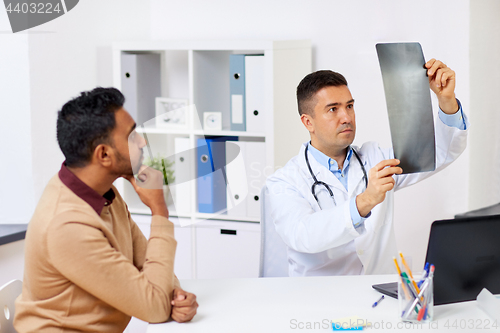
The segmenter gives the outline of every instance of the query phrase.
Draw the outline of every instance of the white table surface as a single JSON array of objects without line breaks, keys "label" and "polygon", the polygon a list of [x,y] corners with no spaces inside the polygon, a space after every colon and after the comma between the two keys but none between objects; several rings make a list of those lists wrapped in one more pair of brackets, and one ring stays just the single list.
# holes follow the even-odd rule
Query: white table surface
[{"label": "white table surface", "polygon": [[500,328],[492,327],[493,320],[477,306],[476,301],[434,306],[434,321],[429,324],[414,325],[401,322],[398,316],[398,301],[388,296],[376,307],[372,309],[372,304],[382,295],[372,288],[372,284],[396,281],[396,275],[371,276],[354,276],[287,278],[220,279],[216,280],[181,280],[181,285],[185,290],[195,293],[199,304],[198,313],[191,322],[180,324],[173,321],[161,324],[149,324],[147,333],[172,332],[285,332],[305,332],[332,331],[331,325],[326,325],[332,320],[346,317],[357,316],[372,323],[371,329],[366,327],[364,331],[395,332],[417,331],[422,332],[500,332]]}]

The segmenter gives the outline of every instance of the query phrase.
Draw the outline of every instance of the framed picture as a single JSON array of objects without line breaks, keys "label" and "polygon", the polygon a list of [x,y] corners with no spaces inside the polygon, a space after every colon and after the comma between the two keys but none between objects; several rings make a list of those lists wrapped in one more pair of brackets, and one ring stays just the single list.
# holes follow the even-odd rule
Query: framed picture
[{"label": "framed picture", "polygon": [[189,99],[177,99],[171,98],[157,97],[156,102],[155,112],[156,118],[155,116],[156,127],[176,129],[189,129]]}]

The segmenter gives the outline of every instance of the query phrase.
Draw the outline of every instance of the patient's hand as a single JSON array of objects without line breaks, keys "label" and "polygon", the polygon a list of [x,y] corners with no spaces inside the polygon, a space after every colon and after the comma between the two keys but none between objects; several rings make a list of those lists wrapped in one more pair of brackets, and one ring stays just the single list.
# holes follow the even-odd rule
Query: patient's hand
[{"label": "patient's hand", "polygon": [[189,321],[193,318],[197,311],[198,305],[196,299],[196,295],[185,291],[179,288],[175,288],[173,293],[172,308],[172,313],[171,315],[172,319],[180,323]]}]

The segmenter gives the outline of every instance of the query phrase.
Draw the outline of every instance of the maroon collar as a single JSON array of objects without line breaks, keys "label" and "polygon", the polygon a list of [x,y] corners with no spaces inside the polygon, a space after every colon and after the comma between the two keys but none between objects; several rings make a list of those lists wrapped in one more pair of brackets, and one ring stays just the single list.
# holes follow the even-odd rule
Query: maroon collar
[{"label": "maroon collar", "polygon": [[97,213],[100,217],[100,215],[104,206],[108,206],[112,203],[115,196],[113,189],[111,189],[102,196],[100,196],[97,192],[87,185],[68,169],[64,161],[58,174],[61,181],[72,191],[79,197],[89,204]]}]

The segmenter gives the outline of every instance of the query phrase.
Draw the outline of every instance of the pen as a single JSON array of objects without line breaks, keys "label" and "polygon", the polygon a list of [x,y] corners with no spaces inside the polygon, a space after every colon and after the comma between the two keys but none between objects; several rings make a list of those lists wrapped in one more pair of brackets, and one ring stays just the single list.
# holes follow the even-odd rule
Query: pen
[{"label": "pen", "polygon": [[394,262],[399,276],[400,274],[401,276],[401,271],[396,258],[397,257],[393,257]]},{"label": "pen", "polygon": [[[410,298],[415,299],[421,306],[421,303],[418,294],[419,294],[415,289],[407,275],[406,272],[403,272],[401,276],[402,276],[403,280],[406,285],[406,286],[410,292],[411,296],[407,298],[410,299]],[[416,306],[416,302],[412,307],[409,307],[410,310],[413,306],[414,308],[416,313],[418,314],[418,307]]]},{"label": "pen", "polygon": [[418,295],[419,291],[419,288],[415,282],[413,278],[412,272],[411,271],[405,260],[403,255],[402,252],[399,252],[400,256],[401,256],[402,262],[405,267],[407,270],[413,284]]},{"label": "pen", "polygon": [[376,307],[385,297],[383,294],[372,306],[372,307]]},{"label": "pen", "polygon": [[397,261],[396,257],[393,257],[393,260],[395,264],[397,270],[401,280],[401,285],[407,299],[410,297],[406,288],[405,285],[404,281],[401,278],[402,276],[400,268]]},{"label": "pen", "polygon": [[[435,270],[434,265],[431,265],[430,268],[429,278],[425,280],[425,281],[422,286],[422,288],[412,304],[410,305],[409,309],[410,309],[415,306],[415,308],[418,301],[419,303],[419,298],[421,298],[428,287],[430,283],[430,281],[433,277],[434,271]],[[426,318],[427,306],[427,299],[424,300],[422,308],[418,311],[417,320],[419,321]],[[409,315],[405,315],[406,318]]]},{"label": "pen", "polygon": [[419,289],[420,288],[424,281],[427,277],[429,273],[429,264],[428,261],[425,265],[423,274],[420,281],[419,281],[417,285],[418,285]]},{"label": "pen", "polygon": [[419,312],[417,308],[417,304],[420,300],[420,297],[423,295],[429,284],[430,283],[424,283],[424,284],[419,294],[415,297],[413,302],[408,306],[406,311],[404,311],[404,316],[406,319],[409,315],[410,311],[408,311],[409,309],[414,308],[417,313],[417,317],[419,313]]}]

